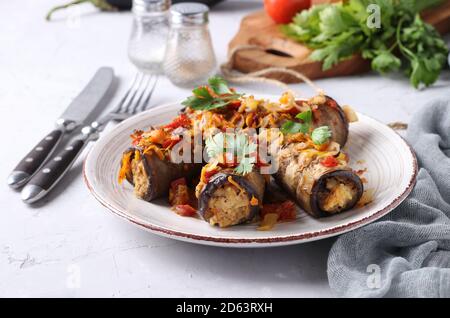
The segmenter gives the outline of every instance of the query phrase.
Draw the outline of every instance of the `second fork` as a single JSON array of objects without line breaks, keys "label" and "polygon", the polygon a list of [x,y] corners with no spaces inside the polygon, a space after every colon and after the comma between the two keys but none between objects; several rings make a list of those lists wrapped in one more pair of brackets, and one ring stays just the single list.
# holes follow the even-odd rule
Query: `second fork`
[{"label": "second fork", "polygon": [[21,194],[22,200],[27,203],[33,203],[39,200],[49,193],[54,186],[60,181],[73,164],[84,148],[90,141],[97,140],[100,133],[110,121],[121,121],[135,114],[148,108],[150,99],[155,88],[158,78],[154,76],[140,73],[137,73],[131,85],[117,106],[110,112],[91,124],[82,128],[81,133],[77,136],[61,151],[52,158],[38,171],[24,188]]}]

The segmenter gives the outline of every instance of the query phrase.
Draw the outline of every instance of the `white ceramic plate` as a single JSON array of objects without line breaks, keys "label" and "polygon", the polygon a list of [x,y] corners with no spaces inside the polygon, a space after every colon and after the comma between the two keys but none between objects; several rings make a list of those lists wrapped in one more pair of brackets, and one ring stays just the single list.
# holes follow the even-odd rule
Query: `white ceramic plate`
[{"label": "white ceramic plate", "polygon": [[346,232],[372,222],[386,214],[402,202],[411,191],[415,183],[417,171],[417,163],[414,153],[406,142],[392,130],[383,124],[363,114],[358,114],[359,121],[351,124],[349,138],[345,149],[351,159],[350,165],[355,169],[368,169],[363,176],[369,181],[363,186],[374,191],[373,201],[365,206],[327,218],[315,219],[301,211],[296,221],[278,224],[270,231],[256,231],[257,224],[240,225],[224,229],[211,226],[199,218],[180,217],[169,209],[166,198],[150,203],[137,199],[133,194],[132,187],[126,183],[118,185],[117,178],[122,152],[130,146],[130,133],[135,129],[142,129],[170,122],[181,106],[178,102],[154,108],[139,114],[123,122],[99,139],[89,153],[84,165],[84,176],[86,184],[96,199],[114,213],[153,233],[176,239],[202,244],[232,247],[256,247],[277,246],[301,243],[326,238]]}]

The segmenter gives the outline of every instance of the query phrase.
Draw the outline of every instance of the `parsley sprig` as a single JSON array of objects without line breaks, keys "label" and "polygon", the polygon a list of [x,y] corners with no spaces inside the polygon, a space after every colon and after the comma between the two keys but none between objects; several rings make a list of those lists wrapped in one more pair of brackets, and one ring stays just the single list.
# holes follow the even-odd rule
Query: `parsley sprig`
[{"label": "parsley sprig", "polygon": [[[317,5],[298,13],[291,24],[283,26],[283,30],[286,35],[305,44],[314,49],[310,59],[323,62],[324,71],[340,62],[351,57],[355,54],[361,53],[363,58],[370,60],[372,69],[383,74],[393,71],[402,70],[409,76],[411,84],[417,88],[422,84],[428,86],[436,81],[445,64],[448,51],[446,44],[434,27],[424,22],[419,15],[421,11],[443,2],[443,0],[350,0],[339,3]],[[372,13],[367,11],[370,5],[376,5],[380,10],[380,23],[379,27],[367,23]]]},{"label": "parsley sprig", "polygon": [[238,99],[243,94],[237,94],[231,89],[229,87],[227,83],[223,78],[219,77],[213,77],[208,80],[208,86],[201,86],[196,88],[192,91],[193,95],[184,100],[182,104],[191,108],[195,110],[210,110],[220,108],[226,106],[232,102]]},{"label": "parsley sprig", "polygon": [[253,167],[256,162],[256,158],[257,144],[249,139],[250,137],[242,133],[224,133],[220,132],[206,139],[205,145],[208,156],[219,161],[219,162],[225,158],[232,158],[232,160],[238,163],[234,170],[235,173],[244,175],[252,171]]},{"label": "parsley sprig", "polygon": [[293,134],[298,133],[309,134],[314,144],[319,145],[323,144],[329,141],[332,135],[331,129],[327,126],[318,127],[311,131],[313,115],[311,109],[309,109],[296,115],[296,118],[301,120],[301,122],[287,121],[281,126],[281,130],[283,134]]},{"label": "parsley sprig", "polygon": [[301,120],[303,122],[286,121],[281,127],[281,132],[285,134],[290,134],[301,133],[299,132],[306,134],[310,132],[311,125],[312,121],[312,112],[309,108],[308,110],[300,113],[296,115],[296,118]]}]

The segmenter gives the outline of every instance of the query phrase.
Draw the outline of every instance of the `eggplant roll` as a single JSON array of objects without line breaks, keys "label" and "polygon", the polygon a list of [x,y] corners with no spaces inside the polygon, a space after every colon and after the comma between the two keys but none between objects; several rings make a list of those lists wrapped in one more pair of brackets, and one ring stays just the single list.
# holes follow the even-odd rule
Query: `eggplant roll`
[{"label": "eggplant roll", "polygon": [[172,163],[168,161],[160,159],[156,154],[152,153],[145,154],[140,150],[131,148],[124,152],[122,159],[122,168],[126,165],[129,169],[124,169],[126,178],[134,187],[134,192],[137,197],[146,201],[150,201],[168,194],[171,182],[176,179],[184,177],[189,180],[200,172],[201,165],[190,163]]},{"label": "eggplant roll", "polygon": [[264,177],[258,172],[253,171],[244,176],[235,174],[232,170],[224,170],[214,175],[204,187],[200,193],[199,198],[199,212],[206,221],[213,225],[217,225],[220,227],[226,227],[252,221],[258,214],[261,206],[264,193],[265,183]]},{"label": "eggplant roll", "polygon": [[303,151],[296,149],[296,144],[291,144],[281,150],[278,157],[279,163],[279,170],[274,176],[277,181],[296,201],[307,213],[315,217],[323,217],[328,216],[348,210],[355,206],[363,192],[363,185],[361,180],[358,175],[351,170],[347,165],[340,164],[334,167],[327,167],[322,164],[319,159],[310,157],[307,151]]},{"label": "eggplant roll", "polygon": [[347,140],[349,131],[349,124],[344,112],[337,102],[329,96],[321,95],[314,97],[314,102],[318,104],[318,106],[313,112],[313,124],[314,128],[322,126],[327,126],[331,129],[332,135],[332,140],[338,143],[342,147],[344,146]]}]

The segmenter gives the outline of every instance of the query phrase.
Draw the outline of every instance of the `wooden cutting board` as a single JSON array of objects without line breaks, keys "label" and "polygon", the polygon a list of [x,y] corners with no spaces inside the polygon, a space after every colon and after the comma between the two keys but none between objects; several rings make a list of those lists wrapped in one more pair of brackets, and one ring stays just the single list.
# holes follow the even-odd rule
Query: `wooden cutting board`
[{"label": "wooden cutting board", "polygon": [[[323,71],[321,62],[315,62],[308,59],[311,50],[304,45],[287,38],[280,32],[279,28],[264,11],[260,11],[251,14],[245,17],[241,22],[240,29],[229,45],[230,51],[239,46],[244,45],[257,45],[264,48],[264,50],[252,49],[243,50],[236,53],[232,62],[233,68],[244,73],[256,71],[270,67],[285,67],[302,73],[311,79],[351,75],[361,73],[370,70],[370,64],[359,55],[357,55],[336,65],[331,70]],[[442,35],[450,32],[450,0],[436,8],[423,12],[422,16],[426,22],[433,24]],[[288,83],[300,82],[297,78],[285,74],[275,73],[267,76]]]}]

